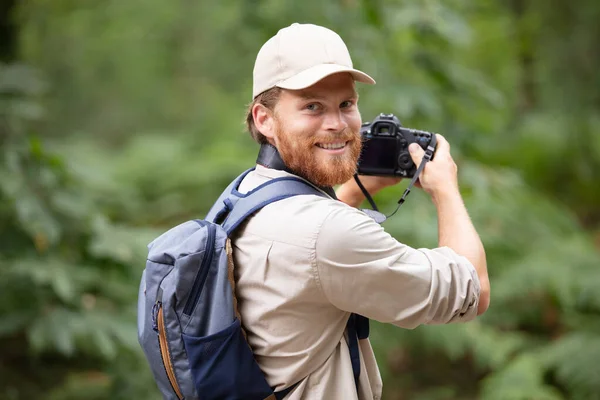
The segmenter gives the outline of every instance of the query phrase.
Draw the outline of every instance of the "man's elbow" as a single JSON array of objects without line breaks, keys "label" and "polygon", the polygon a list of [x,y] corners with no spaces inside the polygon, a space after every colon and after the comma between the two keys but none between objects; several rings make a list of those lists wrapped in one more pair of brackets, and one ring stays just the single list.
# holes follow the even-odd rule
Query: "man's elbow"
[{"label": "man's elbow", "polygon": [[479,301],[477,313],[478,316],[486,312],[489,306],[490,302],[490,286],[489,279],[485,279],[485,280],[481,282],[481,285]]}]

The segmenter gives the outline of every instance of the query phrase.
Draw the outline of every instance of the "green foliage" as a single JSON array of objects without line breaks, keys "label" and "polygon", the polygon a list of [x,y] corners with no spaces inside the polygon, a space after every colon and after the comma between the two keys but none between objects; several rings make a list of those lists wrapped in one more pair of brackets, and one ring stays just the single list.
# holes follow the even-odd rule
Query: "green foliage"
[{"label": "green foliage", "polygon": [[[32,69],[19,65],[7,65],[0,68],[0,95],[4,105],[1,117],[3,123],[0,174],[3,178],[0,184],[2,252],[0,260],[0,328],[2,363],[0,367],[0,398],[15,399],[40,398],[44,392],[52,399],[82,398],[81,392],[98,393],[88,398],[130,398],[117,385],[125,369],[111,365],[119,360],[122,366],[133,367],[141,363],[135,323],[135,285],[141,269],[129,267],[142,264],[145,258],[141,246],[155,233],[145,228],[122,227],[110,221],[99,208],[92,192],[69,170],[61,157],[46,151],[38,137],[30,132],[34,117],[38,117],[41,109],[35,99],[41,86]],[[36,365],[34,374],[23,374],[31,362]],[[134,392],[127,390],[136,397],[143,393],[141,386]],[[15,350],[22,352],[29,358],[24,359]],[[149,383],[147,372],[142,377]]]},{"label": "green foliage", "polygon": [[[358,86],[364,121],[381,112],[395,112],[407,126],[441,132],[449,139],[459,168],[462,194],[486,248],[492,286],[491,308],[484,316],[468,324],[422,327],[409,331],[373,322],[371,339],[382,371],[386,399],[600,399],[600,376],[595,362],[600,356],[600,273],[598,263],[600,141],[598,112],[599,52],[594,53],[600,7],[597,2],[504,2],[355,0],[292,2],[270,0],[217,2],[153,1],[55,2],[28,0],[18,5],[20,64],[0,66],[0,316],[0,399],[48,398],[52,400],[159,398],[137,343],[135,301],[147,243],[161,231],[188,218],[203,216],[229,179],[254,162],[257,147],[243,131],[244,109],[249,100],[252,62],[260,45],[281,27],[295,21],[309,21],[331,27],[340,33],[350,48],[355,66],[371,73],[379,83],[374,88]],[[416,247],[437,246],[436,211],[426,195],[415,189],[397,214],[384,225],[397,239]],[[376,195],[378,206],[391,213],[406,183]]]}]

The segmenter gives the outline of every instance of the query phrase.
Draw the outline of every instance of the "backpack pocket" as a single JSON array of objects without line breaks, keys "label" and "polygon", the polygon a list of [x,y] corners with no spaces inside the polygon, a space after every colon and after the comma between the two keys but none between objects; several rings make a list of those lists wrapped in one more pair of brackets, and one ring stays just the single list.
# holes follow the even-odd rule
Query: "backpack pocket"
[{"label": "backpack pocket", "polygon": [[241,329],[240,320],[236,318],[230,326],[217,333],[202,337],[196,337],[183,334],[182,336],[184,343],[197,392],[203,394],[202,398],[206,400],[215,399],[230,399],[264,400],[273,394],[272,390],[255,360],[252,352],[244,337]]},{"label": "backpack pocket", "polygon": [[175,370],[172,362],[167,335],[164,322],[164,317],[162,305],[159,301],[155,306],[157,307],[156,318],[156,323],[155,325],[158,335],[160,353],[167,377],[178,399],[183,400],[184,397],[176,378],[175,374]]}]

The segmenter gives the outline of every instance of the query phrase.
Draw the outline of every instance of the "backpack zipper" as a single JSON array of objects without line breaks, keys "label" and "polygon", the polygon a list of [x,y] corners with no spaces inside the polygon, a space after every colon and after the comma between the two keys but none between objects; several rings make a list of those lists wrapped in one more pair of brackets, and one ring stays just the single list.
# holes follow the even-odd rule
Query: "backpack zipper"
[{"label": "backpack zipper", "polygon": [[159,342],[160,352],[164,367],[169,381],[175,393],[179,400],[183,400],[184,398],[176,379],[170,355],[164,322],[162,303],[158,301],[155,305],[157,308],[156,322]]},{"label": "backpack zipper", "polygon": [[196,276],[190,295],[184,307],[183,314],[190,316],[199,298],[211,264],[213,259],[215,238],[216,234],[216,227],[212,224],[208,224],[208,237],[205,252],[201,264],[199,272]]}]

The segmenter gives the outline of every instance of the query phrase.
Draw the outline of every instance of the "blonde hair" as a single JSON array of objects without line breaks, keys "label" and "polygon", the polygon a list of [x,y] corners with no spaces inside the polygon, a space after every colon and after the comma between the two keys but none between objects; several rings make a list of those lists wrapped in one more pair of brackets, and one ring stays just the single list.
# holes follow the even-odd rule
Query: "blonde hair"
[{"label": "blonde hair", "polygon": [[245,123],[248,131],[254,140],[260,144],[268,143],[267,139],[257,128],[254,122],[252,111],[254,105],[261,104],[270,110],[273,110],[279,99],[282,90],[278,87],[275,87],[263,92],[254,98],[254,100],[248,105]]}]

